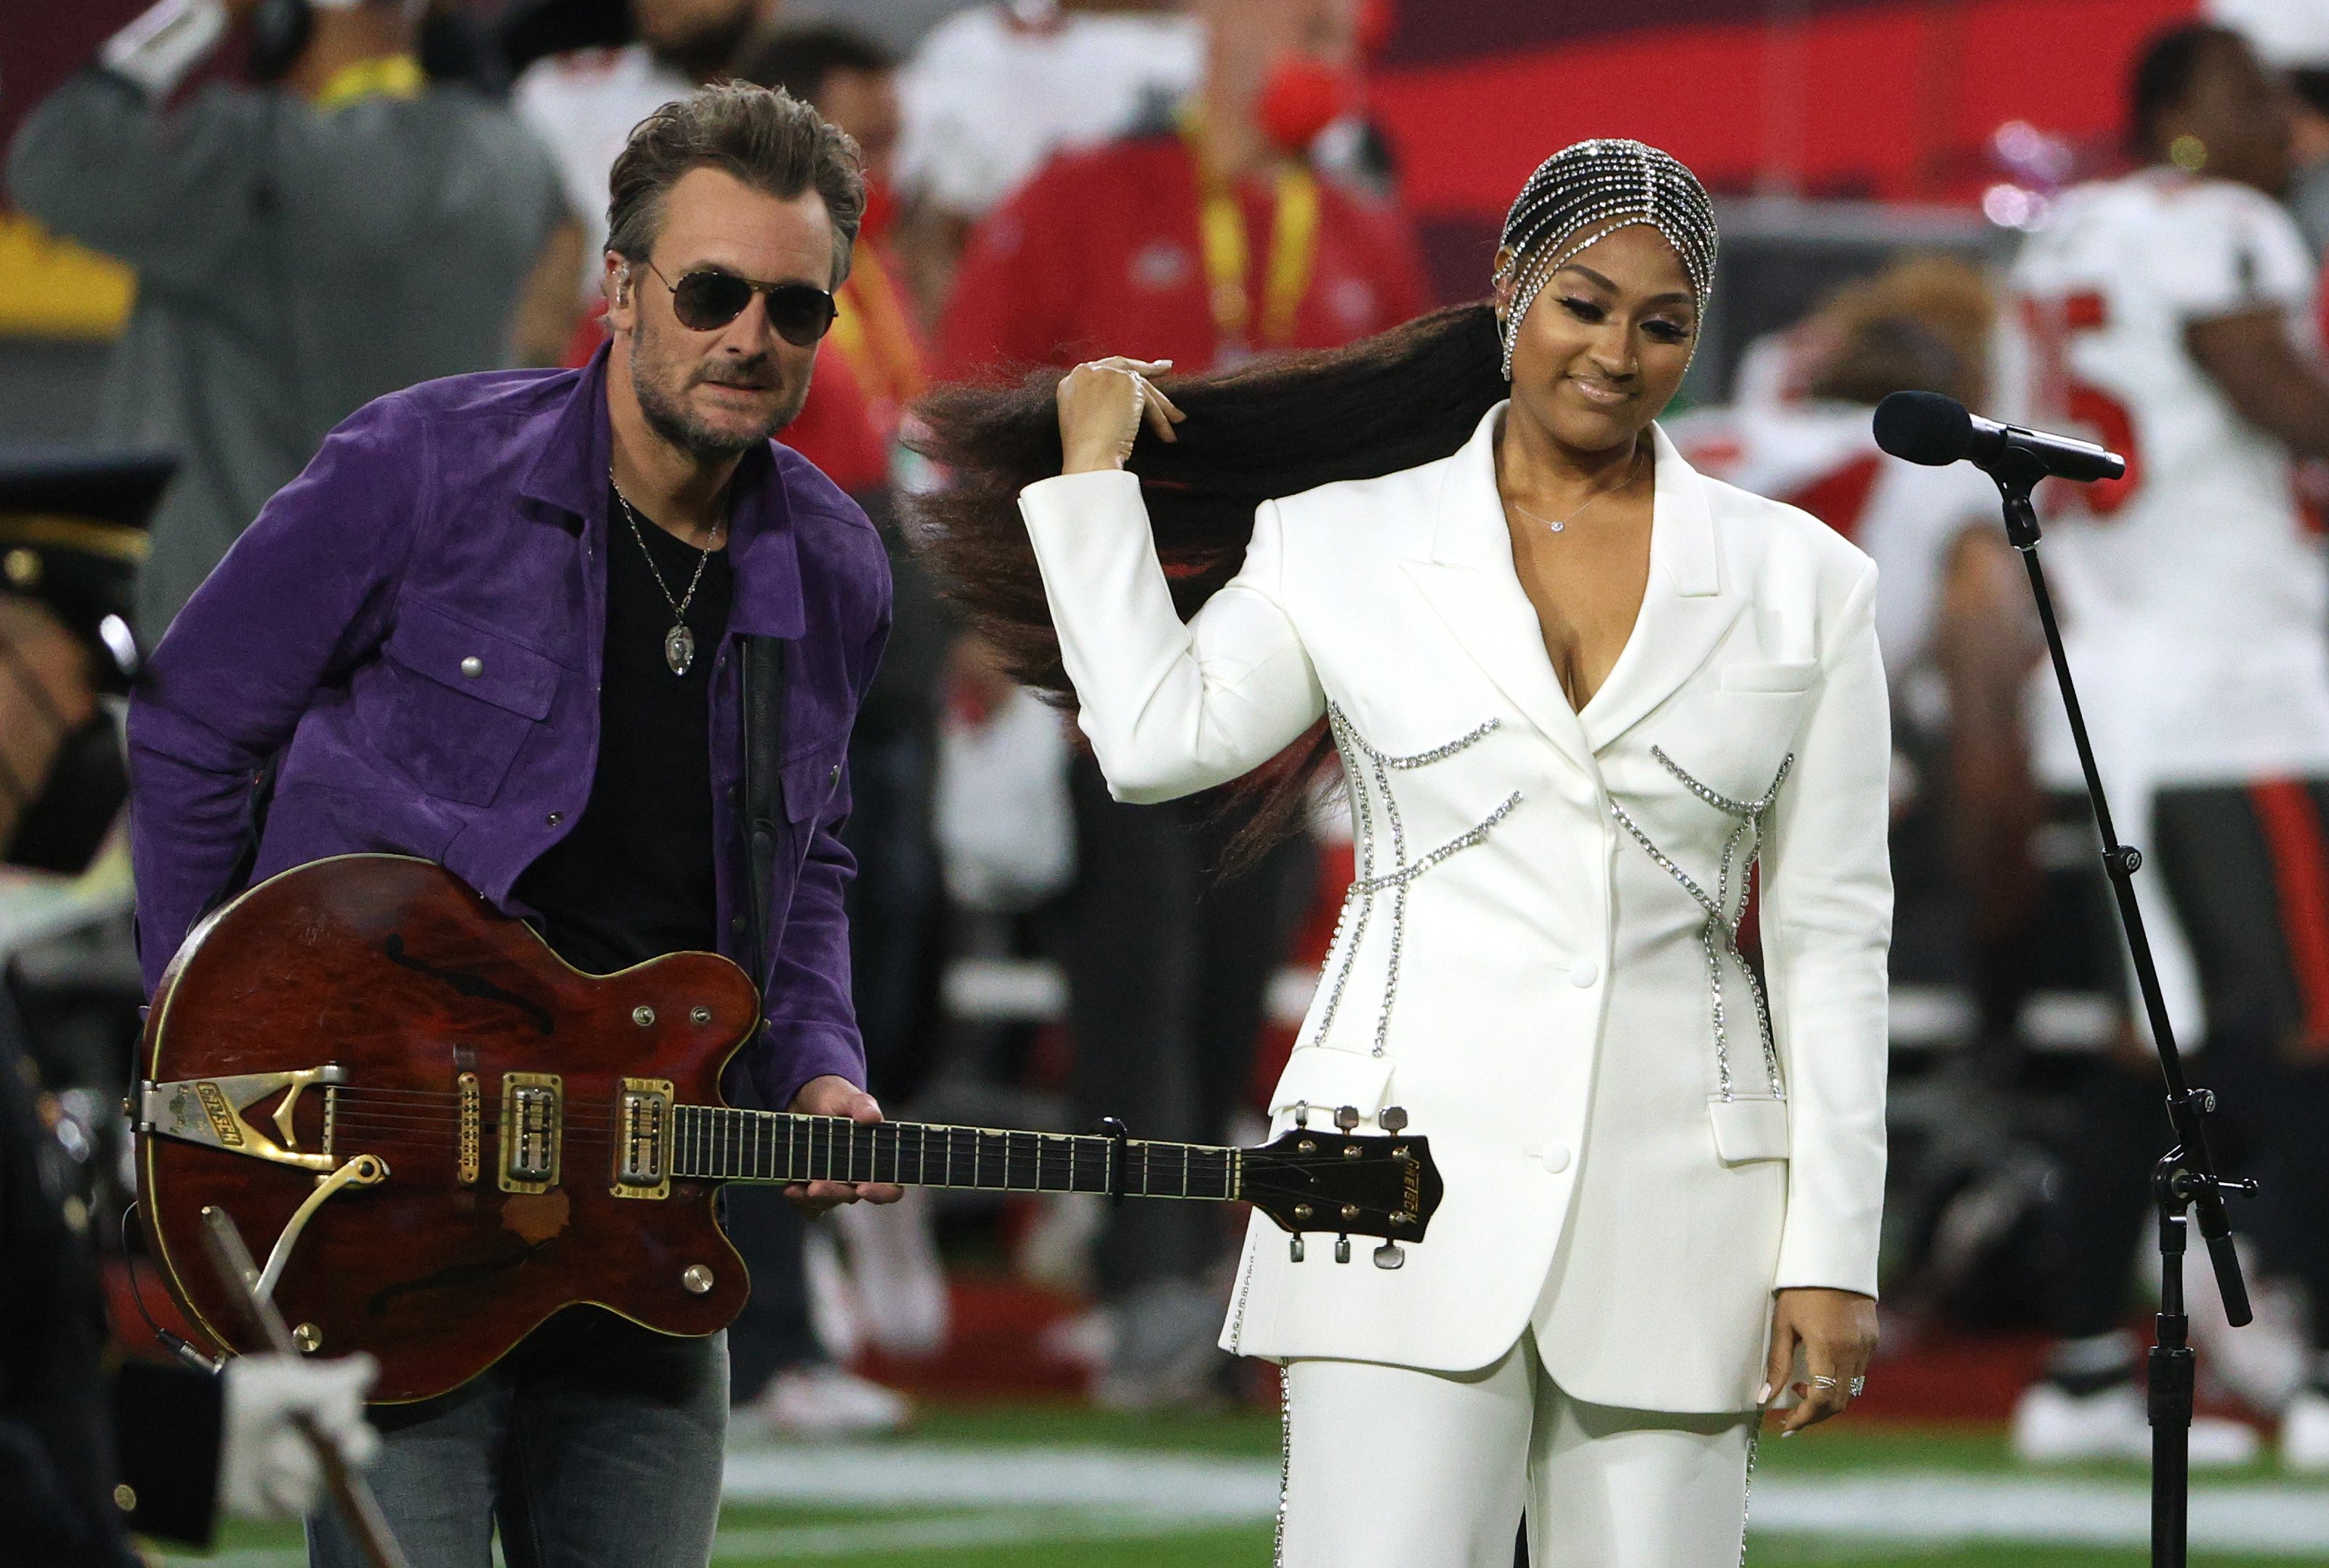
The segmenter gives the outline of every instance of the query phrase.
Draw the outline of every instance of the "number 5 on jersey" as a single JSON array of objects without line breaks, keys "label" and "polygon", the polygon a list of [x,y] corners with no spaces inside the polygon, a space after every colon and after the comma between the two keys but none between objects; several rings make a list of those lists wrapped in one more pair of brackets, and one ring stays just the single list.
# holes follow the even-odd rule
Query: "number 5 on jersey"
[{"label": "number 5 on jersey", "polygon": [[2080,505],[2098,517],[2107,517],[2126,506],[2142,483],[2144,471],[2132,412],[2118,398],[2079,378],[2070,366],[2070,350],[2073,334],[2100,331],[2108,326],[2107,300],[2100,292],[2086,291],[2052,298],[2023,296],[2017,304],[2034,362],[2036,397],[2041,418],[2056,427],[2084,435],[2126,458],[2126,472],[2120,478],[2076,486],[2054,486],[2069,492],[2070,505]]}]

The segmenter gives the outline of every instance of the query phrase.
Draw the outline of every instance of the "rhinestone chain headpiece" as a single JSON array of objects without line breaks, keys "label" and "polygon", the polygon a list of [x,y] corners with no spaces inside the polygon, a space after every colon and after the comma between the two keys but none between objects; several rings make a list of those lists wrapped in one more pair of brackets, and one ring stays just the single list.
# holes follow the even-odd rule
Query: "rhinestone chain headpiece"
[{"label": "rhinestone chain headpiece", "polygon": [[1674,246],[1693,289],[1702,320],[1710,297],[1716,258],[1717,231],[1707,193],[1690,170],[1668,154],[1636,140],[1596,137],[1564,147],[1541,164],[1523,187],[1504,222],[1500,245],[1509,255],[1495,281],[1515,277],[1514,293],[1502,327],[1504,375],[1509,380],[1517,336],[1527,312],[1552,274],[1579,252],[1618,229],[1640,223],[1655,227]]}]

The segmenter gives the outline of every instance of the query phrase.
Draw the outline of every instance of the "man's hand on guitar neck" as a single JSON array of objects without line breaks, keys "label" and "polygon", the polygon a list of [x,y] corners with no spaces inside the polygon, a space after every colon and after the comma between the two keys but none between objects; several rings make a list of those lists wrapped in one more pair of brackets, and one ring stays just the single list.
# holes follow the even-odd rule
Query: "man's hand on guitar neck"
[{"label": "man's hand on guitar neck", "polygon": [[[823,1075],[803,1084],[788,1109],[797,1114],[844,1117],[863,1124],[882,1121],[882,1110],[872,1096],[837,1075]],[[880,1204],[895,1203],[902,1196],[902,1187],[890,1184],[822,1180],[787,1185],[781,1190],[797,1207],[814,1216],[844,1204],[862,1200]]]}]

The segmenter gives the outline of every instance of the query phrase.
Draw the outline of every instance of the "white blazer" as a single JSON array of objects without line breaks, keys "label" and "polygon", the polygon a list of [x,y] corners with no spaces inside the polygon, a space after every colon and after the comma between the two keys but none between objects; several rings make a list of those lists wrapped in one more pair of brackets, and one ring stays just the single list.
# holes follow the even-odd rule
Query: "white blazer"
[{"label": "white blazer", "polygon": [[[1242,571],[1185,626],[1174,611],[1135,477],[1119,471],[1059,477],[1029,486],[1020,497],[1086,732],[1117,799],[1160,802],[1240,777],[1329,715],[1349,779],[1361,874],[1272,1109],[1282,1129],[1303,1102],[1327,1126],[1336,1107],[1404,1106],[1446,1178],[1445,1204],[1397,1270],[1333,1261],[1332,1242],[1314,1238],[1297,1263],[1281,1232],[1254,1216],[1221,1343],[1246,1355],[1344,1358],[1457,1372],[1492,1364],[1532,1324],[1551,1375],[1582,1401],[1673,1412],[1740,1411],[1755,1404],[1774,1288],[1818,1285],[1874,1294],[1885,1154],[1889,715],[1873,624],[1874,564],[1815,518],[1698,475],[1658,431],[1650,578],[1636,625],[1609,677],[1579,713],[1566,701],[1515,569],[1492,463],[1501,404],[1451,458],[1371,480],[1338,483],[1260,506]],[[1712,900],[1731,844],[1728,915],[1744,900],[1744,808],[1773,791],[1763,828],[1759,915],[1775,1038],[1767,1058],[1746,970],[1715,940],[1726,1052],[1718,1053],[1707,912],[1679,877]]]}]

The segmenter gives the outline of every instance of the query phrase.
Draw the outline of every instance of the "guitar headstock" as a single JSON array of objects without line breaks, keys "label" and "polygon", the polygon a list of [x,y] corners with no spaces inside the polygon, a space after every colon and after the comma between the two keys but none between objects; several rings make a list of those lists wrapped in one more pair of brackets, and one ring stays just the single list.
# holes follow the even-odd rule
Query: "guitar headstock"
[{"label": "guitar headstock", "polygon": [[[1445,1190],[1425,1138],[1397,1130],[1383,1134],[1359,1134],[1357,1113],[1346,1107],[1333,1129],[1316,1129],[1297,1125],[1267,1145],[1242,1152],[1241,1195],[1296,1238],[1292,1256],[1302,1259],[1301,1236],[1306,1233],[1373,1236],[1390,1242],[1420,1241]],[[1376,1251],[1378,1267],[1397,1268],[1398,1248],[1390,1245]],[[1380,1119],[1386,1127],[1403,1130],[1406,1118],[1395,1108],[1386,1108]],[[1337,1242],[1337,1260],[1347,1261],[1347,1241]]]}]

